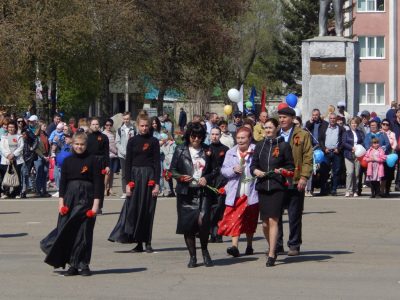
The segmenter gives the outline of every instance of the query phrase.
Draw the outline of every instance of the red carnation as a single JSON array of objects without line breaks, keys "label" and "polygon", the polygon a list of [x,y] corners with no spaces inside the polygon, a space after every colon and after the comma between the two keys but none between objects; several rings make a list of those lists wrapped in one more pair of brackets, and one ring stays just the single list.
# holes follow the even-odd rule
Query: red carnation
[{"label": "red carnation", "polygon": [[224,188],[225,187],[222,187],[218,189],[218,193],[221,195],[224,195],[226,192]]},{"label": "red carnation", "polygon": [[284,184],[285,187],[288,187],[289,186],[289,182],[287,181],[285,181]]},{"label": "red carnation", "polygon": [[107,171],[104,169],[102,169],[101,172],[102,175],[106,175]]},{"label": "red carnation", "polygon": [[92,218],[96,216],[96,212],[92,210],[88,210],[86,213],[86,215],[88,218]]},{"label": "red carnation", "polygon": [[59,211],[61,215],[64,215],[68,214],[69,210],[70,209],[66,206],[62,206]]},{"label": "red carnation", "polygon": [[132,181],[131,180],[128,184],[128,186],[131,188],[129,189],[133,189],[135,187],[135,183]]},{"label": "red carnation", "polygon": [[153,180],[149,180],[148,182],[148,186],[152,187],[153,186],[155,185],[155,181]]}]

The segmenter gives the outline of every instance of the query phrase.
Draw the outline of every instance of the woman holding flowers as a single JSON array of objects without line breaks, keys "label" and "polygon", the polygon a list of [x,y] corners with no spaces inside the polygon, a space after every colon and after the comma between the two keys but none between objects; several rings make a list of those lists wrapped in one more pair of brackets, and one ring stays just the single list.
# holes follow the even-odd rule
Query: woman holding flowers
[{"label": "woman holding flowers", "polygon": [[232,246],[227,249],[227,253],[237,258],[240,254],[238,249],[238,245],[240,234],[246,233],[247,242],[246,255],[250,255],[254,252],[252,246],[253,236],[256,230],[259,210],[258,205],[258,196],[255,187],[255,182],[252,177],[250,171],[250,167],[253,157],[255,145],[251,144],[252,136],[252,131],[246,127],[242,127],[238,129],[236,136],[237,145],[232,148],[227,152],[221,171],[222,175],[228,179],[228,183],[225,187],[226,193],[225,205],[226,205],[223,218],[219,223],[218,235],[232,236]]},{"label": "woman holding flowers", "polygon": [[276,247],[278,235],[278,223],[283,211],[283,205],[285,192],[290,184],[294,173],[294,163],[291,148],[289,143],[285,143],[283,137],[277,137],[279,124],[277,120],[273,119],[269,119],[265,124],[265,138],[256,146],[252,162],[250,168],[253,175],[257,177],[255,189],[258,191],[260,211],[260,218],[263,223],[263,228],[264,234],[269,245],[268,259],[266,265],[268,267],[274,266],[276,258]]},{"label": "woman holding flowers", "polygon": [[184,138],[184,144],[178,146],[175,151],[171,162],[170,171],[172,175],[177,181],[176,191],[177,197],[177,210],[178,220],[176,233],[184,235],[185,242],[190,255],[190,259],[188,264],[188,268],[193,268],[197,266],[196,249],[196,244],[195,240],[196,234],[199,236],[200,240],[204,264],[207,268],[213,265],[208,250],[208,240],[210,229],[210,220],[211,202],[205,190],[208,182],[212,180],[214,175],[211,171],[210,158],[211,153],[203,142],[206,137],[206,129],[199,123],[188,123]]},{"label": "woman holding flowers", "polygon": [[85,133],[76,133],[73,138],[73,155],[65,159],[61,171],[61,175],[59,193],[59,214],[57,226],[47,237],[42,240],[40,244],[41,248],[46,254],[45,262],[50,265],[56,268],[63,267],[67,264],[71,266],[64,275],[69,276],[79,275],[86,276],[92,275],[89,266],[91,256],[93,240],[93,233],[95,222],[95,217],[99,207],[100,197],[103,193],[101,178],[101,171],[95,158],[87,152],[87,137]]},{"label": "woman holding flowers", "polygon": [[128,140],[126,153],[125,170],[127,184],[126,189],[126,193],[127,197],[122,208],[119,219],[109,238],[109,241],[124,243],[137,243],[137,246],[130,251],[132,252],[144,252],[143,243],[145,244],[147,254],[154,252],[151,245],[153,224],[157,198],[159,191],[159,186],[161,169],[160,162],[160,148],[158,139],[154,137],[150,134],[150,120],[146,112],[143,111],[138,115],[136,123],[139,134]]}]

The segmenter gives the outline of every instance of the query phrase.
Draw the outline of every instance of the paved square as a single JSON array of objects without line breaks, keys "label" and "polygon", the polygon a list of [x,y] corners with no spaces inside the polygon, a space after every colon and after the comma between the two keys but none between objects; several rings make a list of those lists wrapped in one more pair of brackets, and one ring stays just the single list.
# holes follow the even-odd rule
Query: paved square
[{"label": "paved square", "polygon": [[[39,241],[56,225],[57,211],[57,199],[0,200],[0,299],[241,299],[400,299],[400,203],[399,198],[384,199],[350,198],[337,197],[306,198],[303,222],[303,238],[302,255],[298,257],[279,256],[276,267],[265,268],[265,256],[266,244],[259,224],[255,238],[255,256],[227,257],[226,248],[230,245],[228,237],[223,244],[210,244],[209,249],[215,264],[213,268],[200,267],[193,269],[187,269],[188,255],[182,236],[175,235],[176,217],[176,200],[172,198],[162,198],[158,201],[155,219],[153,246],[156,252],[151,254],[142,253],[138,254],[127,253],[134,246],[109,243],[107,238],[117,220],[123,202],[119,199],[108,198],[105,202],[105,214],[97,218],[91,267],[94,272],[92,277],[63,277],[61,270],[54,270],[43,262],[44,255],[39,248]],[[246,244],[242,242],[238,248],[243,252]],[[198,260],[202,262],[199,249]]]}]

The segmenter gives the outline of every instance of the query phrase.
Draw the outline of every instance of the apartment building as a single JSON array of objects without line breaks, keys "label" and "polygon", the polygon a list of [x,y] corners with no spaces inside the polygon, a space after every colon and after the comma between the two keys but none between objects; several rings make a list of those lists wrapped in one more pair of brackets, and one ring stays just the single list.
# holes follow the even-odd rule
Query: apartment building
[{"label": "apartment building", "polygon": [[399,6],[396,0],[354,0],[355,4],[352,15],[354,22],[352,27],[348,33],[354,35],[354,39],[359,40],[360,50],[360,111],[364,110],[375,111],[380,115],[384,115],[390,105],[391,100],[398,101],[400,84],[398,75],[399,67],[398,62],[399,36],[398,24]]}]

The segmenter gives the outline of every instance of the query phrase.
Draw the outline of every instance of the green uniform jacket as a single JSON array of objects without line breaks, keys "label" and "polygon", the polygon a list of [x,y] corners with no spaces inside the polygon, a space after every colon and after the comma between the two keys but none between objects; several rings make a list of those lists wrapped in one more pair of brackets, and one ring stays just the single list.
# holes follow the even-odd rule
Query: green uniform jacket
[{"label": "green uniform jacket", "polygon": [[313,170],[313,150],[310,136],[308,132],[298,127],[294,127],[292,135],[290,141],[290,145],[292,148],[293,157],[295,166],[295,170],[294,174],[293,183],[297,183],[302,176],[308,179],[311,175]]}]

